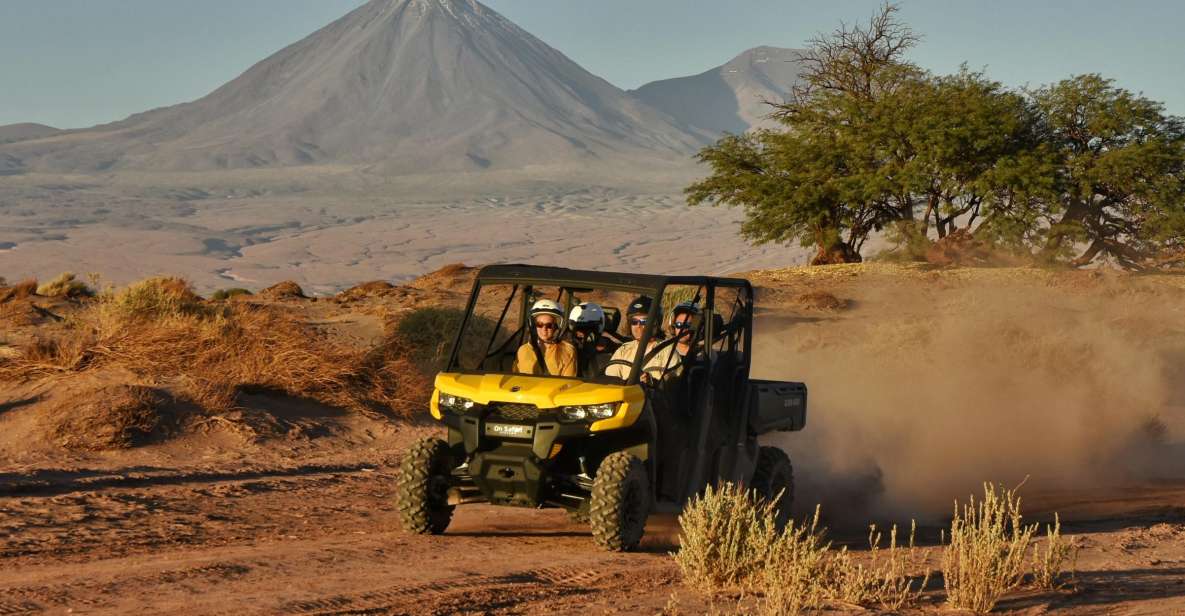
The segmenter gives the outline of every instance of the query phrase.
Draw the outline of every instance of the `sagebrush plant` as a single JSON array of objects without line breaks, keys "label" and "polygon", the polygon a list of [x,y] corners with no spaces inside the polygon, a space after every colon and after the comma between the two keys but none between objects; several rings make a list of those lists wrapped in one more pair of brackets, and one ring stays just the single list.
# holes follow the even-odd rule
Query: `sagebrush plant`
[{"label": "sagebrush plant", "polygon": [[1045,525],[1045,539],[1042,546],[1033,546],[1033,577],[1034,585],[1040,589],[1051,590],[1060,587],[1062,578],[1068,563],[1072,572],[1076,558],[1076,547],[1061,535],[1060,518],[1055,512],[1053,525]]},{"label": "sagebrush plant", "polygon": [[[878,605],[885,609],[896,610],[919,599],[929,580],[930,572],[925,566],[929,557],[929,551],[916,548],[916,523],[911,523],[907,545],[898,545],[898,530],[895,524],[890,528],[888,547],[882,549],[883,533],[871,524],[868,538],[869,556],[866,563],[857,561],[845,547],[830,559],[828,575],[835,580],[833,598],[841,602],[865,606]],[[916,578],[913,572],[924,569],[926,573]]]},{"label": "sagebrush plant", "polygon": [[761,571],[760,589],[765,598],[760,605],[761,613],[773,615],[787,615],[800,614],[803,610],[821,608],[836,595],[835,578],[831,575],[832,561],[831,544],[825,540],[823,532],[819,528],[820,510],[818,506],[809,524],[801,524],[791,521],[781,534],[776,534],[767,549]]},{"label": "sagebrush plant", "polygon": [[962,508],[956,500],[949,535],[949,543],[944,550],[942,568],[948,603],[954,607],[985,613],[991,610],[1003,595],[1021,584],[1025,573],[1026,555],[1038,525],[1023,525],[1019,499],[1015,490],[985,482],[983,498],[977,503],[973,495]]},{"label": "sagebrush plant", "polygon": [[692,500],[680,517],[681,545],[674,557],[688,585],[705,592],[732,590],[760,593],[759,611],[766,614],[795,614],[834,603],[898,609],[918,599],[930,575],[914,576],[915,571],[925,566],[928,553],[915,548],[912,529],[907,547],[898,543],[896,527],[890,531],[888,547],[882,548],[882,534],[873,527],[869,536],[871,553],[867,563],[858,562],[846,548],[834,550],[820,526],[820,507],[806,523],[791,522],[781,532],[776,527],[773,504],[738,486],[726,483]]},{"label": "sagebrush plant", "polygon": [[679,517],[681,531],[679,551],[674,556],[688,586],[707,592],[738,588],[752,588],[760,582],[760,575],[777,534],[773,512],[773,503],[761,502],[745,489],[732,483],[726,483],[718,487],[709,486],[703,495],[691,499]]},{"label": "sagebrush plant", "polygon": [[38,285],[36,291],[37,295],[48,297],[78,297],[94,295],[94,291],[84,282],[77,279],[76,275],[70,272],[63,272],[51,281]]}]

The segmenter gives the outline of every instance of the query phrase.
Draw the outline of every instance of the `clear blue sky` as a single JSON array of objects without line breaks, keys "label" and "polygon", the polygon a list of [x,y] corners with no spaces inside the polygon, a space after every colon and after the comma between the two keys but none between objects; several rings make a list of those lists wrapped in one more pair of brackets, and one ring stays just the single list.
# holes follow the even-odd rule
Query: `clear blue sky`
[{"label": "clear blue sky", "polygon": [[[0,0],[0,124],[30,121],[62,127],[79,127],[119,119],[142,110],[199,98],[255,63],[364,2],[351,0]],[[1185,114],[1185,0],[1153,0],[1122,2],[1094,0],[902,0],[901,15],[925,39],[911,56],[922,66],[940,72],[954,71],[962,61],[1010,85],[1040,85],[1082,72],[1099,72],[1123,86],[1165,103],[1170,113]],[[595,73],[626,89],[652,80],[697,73],[720,64],[745,49],[761,44],[797,48],[814,33],[831,30],[841,21],[866,20],[880,0],[738,0],[484,0],[489,5]]]}]

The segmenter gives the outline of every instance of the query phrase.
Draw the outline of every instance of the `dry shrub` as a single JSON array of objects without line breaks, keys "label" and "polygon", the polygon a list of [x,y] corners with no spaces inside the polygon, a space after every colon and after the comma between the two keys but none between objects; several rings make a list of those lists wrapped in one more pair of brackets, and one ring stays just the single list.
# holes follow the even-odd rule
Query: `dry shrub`
[{"label": "dry shrub", "polygon": [[1021,585],[1025,571],[1025,558],[1037,526],[1021,524],[1020,499],[1014,491],[985,482],[983,499],[977,503],[972,495],[968,504],[960,508],[956,500],[950,531],[950,542],[944,551],[942,567],[948,602],[951,606],[983,613],[990,611],[1004,594]]},{"label": "dry shrub", "polygon": [[176,317],[203,316],[211,314],[211,310],[193,290],[189,282],[183,279],[172,277],[155,277],[133,284],[118,293],[104,297],[101,306],[106,314],[116,319],[141,320],[159,320]]},{"label": "dry shrub", "polygon": [[92,296],[95,292],[84,282],[76,279],[75,273],[65,272],[48,282],[40,285],[36,288],[37,295],[48,297],[64,297],[68,298]]},{"label": "dry shrub", "polygon": [[833,557],[830,543],[824,541],[823,534],[818,527],[820,512],[818,506],[809,525],[799,525],[791,522],[782,533],[776,534],[766,549],[760,582],[764,598],[761,607],[763,614],[791,615],[800,613],[805,609],[817,609],[823,607],[838,594],[834,578],[829,574],[833,569]]},{"label": "dry shrub", "polygon": [[404,345],[396,337],[364,353],[337,342],[280,307],[233,303],[216,310],[201,302],[185,282],[175,279],[154,279],[133,285],[118,294],[106,295],[69,322],[69,330],[57,340],[43,340],[22,349],[20,357],[0,360],[0,378],[24,379],[118,365],[145,380],[177,383],[184,396],[210,411],[232,408],[235,393],[244,386],[271,389],[343,408],[384,416],[390,409],[406,415],[427,396],[426,381],[407,358]]},{"label": "dry shrub", "polygon": [[769,550],[775,539],[776,531],[772,503],[761,503],[746,490],[730,482],[718,488],[708,487],[703,495],[693,499],[684,509],[679,518],[681,530],[680,549],[674,556],[687,584],[694,588],[708,592],[733,588],[749,588],[758,583]]},{"label": "dry shrub", "polygon": [[828,573],[835,581],[835,598],[841,602],[860,606],[878,605],[885,609],[895,611],[910,603],[917,601],[929,581],[929,570],[919,579],[913,578],[913,572],[924,568],[928,558],[928,551],[920,550],[915,546],[916,524],[911,524],[907,546],[898,545],[897,526],[890,527],[888,549],[882,549],[882,534],[874,525],[870,526],[868,563],[864,564],[853,558],[846,548],[842,548],[831,560]]},{"label": "dry shrub", "polygon": [[872,606],[895,610],[917,600],[930,576],[915,577],[913,572],[925,566],[928,554],[914,547],[912,528],[907,546],[899,545],[895,526],[891,531],[888,547],[882,548],[882,535],[873,527],[869,536],[870,556],[861,563],[846,549],[834,550],[819,527],[820,511],[818,507],[808,524],[790,523],[782,532],[776,528],[773,504],[762,501],[752,493],[731,484],[725,484],[718,489],[712,488],[690,502],[679,519],[681,528],[680,549],[674,556],[688,586],[707,592],[730,590],[756,591],[763,595],[761,611],[771,614],[796,614],[808,609],[819,609],[832,604]]},{"label": "dry shrub", "polygon": [[1052,590],[1060,587],[1063,575],[1068,563],[1073,570],[1073,563],[1076,559],[1076,550],[1074,545],[1063,537],[1060,532],[1060,518],[1056,513],[1053,526],[1046,525],[1044,547],[1033,546],[1033,579],[1035,587],[1046,590]]},{"label": "dry shrub", "polygon": [[21,281],[10,287],[0,289],[0,303],[23,299],[36,295],[38,286],[36,279],[27,279]]},{"label": "dry shrub", "polygon": [[243,288],[231,288],[227,289],[221,289],[216,291],[211,295],[210,299],[216,301],[223,301],[239,297],[248,297],[252,295],[251,291]]},{"label": "dry shrub", "polygon": [[63,448],[94,451],[113,449],[125,449],[139,445],[161,428],[162,423],[158,408],[167,403],[169,399],[158,390],[149,387],[130,385],[108,385],[87,390],[80,395],[71,396],[69,401],[58,405],[52,412],[57,422],[51,431],[51,438]]},{"label": "dry shrub", "polygon": [[268,299],[274,300],[297,299],[303,299],[307,298],[301,287],[296,283],[292,281],[283,281],[261,291],[258,296]]}]

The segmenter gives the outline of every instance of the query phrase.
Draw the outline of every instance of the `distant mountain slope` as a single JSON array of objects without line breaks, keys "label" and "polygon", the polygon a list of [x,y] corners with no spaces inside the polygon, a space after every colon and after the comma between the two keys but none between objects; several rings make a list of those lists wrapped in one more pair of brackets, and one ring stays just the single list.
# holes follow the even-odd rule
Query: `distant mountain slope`
[{"label": "distant mountain slope", "polygon": [[800,73],[799,50],[762,46],[745,51],[727,63],[697,75],[652,82],[630,92],[637,98],[669,114],[684,124],[706,129],[718,135],[723,132],[740,133],[755,127],[770,127],[776,123],[764,118],[772,111],[763,101],[769,100],[777,102],[787,98]]},{"label": "distant mountain slope", "polygon": [[373,0],[344,17],[255,65],[242,75],[198,101],[142,113],[116,123],[0,147],[0,160],[15,160],[30,170],[93,171],[124,169],[199,170],[326,163],[364,164],[397,173],[508,168],[625,158],[684,158],[705,142],[706,134],[686,131],[675,120],[626,94],[475,0]]},{"label": "distant mountain slope", "polygon": [[62,131],[59,129],[41,124],[31,123],[20,123],[0,126],[0,144],[10,143],[24,140],[35,139],[52,135]]}]

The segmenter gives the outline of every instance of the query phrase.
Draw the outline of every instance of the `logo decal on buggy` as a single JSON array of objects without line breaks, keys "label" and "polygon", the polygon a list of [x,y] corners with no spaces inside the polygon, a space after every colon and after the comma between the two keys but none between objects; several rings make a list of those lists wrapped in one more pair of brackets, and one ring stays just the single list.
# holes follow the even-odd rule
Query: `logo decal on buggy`
[{"label": "logo decal on buggy", "polygon": [[485,427],[485,435],[507,438],[520,438],[529,439],[533,438],[534,426],[513,424],[488,423]]}]

